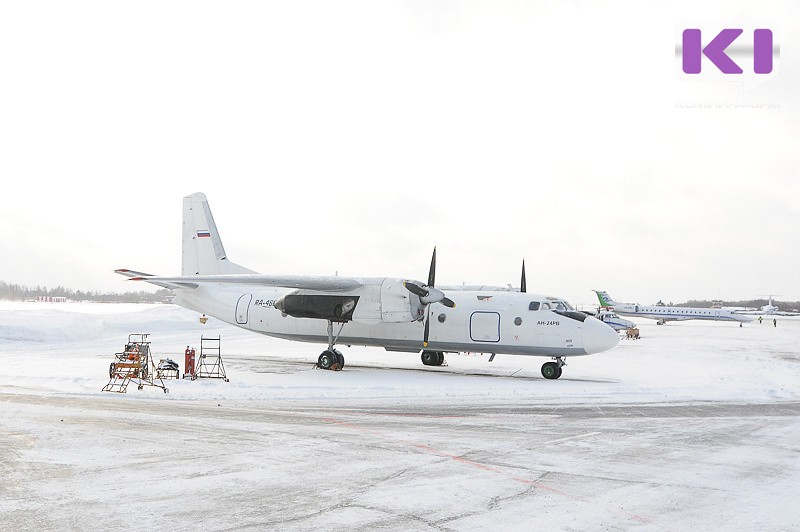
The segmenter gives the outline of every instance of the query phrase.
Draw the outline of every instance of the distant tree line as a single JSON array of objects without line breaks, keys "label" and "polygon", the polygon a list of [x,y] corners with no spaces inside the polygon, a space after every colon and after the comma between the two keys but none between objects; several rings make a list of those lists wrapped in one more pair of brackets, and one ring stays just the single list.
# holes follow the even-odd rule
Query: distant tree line
[{"label": "distant tree line", "polygon": [[[758,309],[770,303],[768,299],[753,299],[755,300],[731,301],[722,301],[720,306],[727,307],[745,307]],[[689,307],[711,307],[713,303],[719,305],[721,301],[697,300],[691,300],[685,303],[680,303],[674,306]],[[778,301],[773,299],[772,304],[783,310],[791,311],[800,309],[800,301]]]},{"label": "distant tree line", "polygon": [[116,293],[117,292],[102,293],[98,291],[88,291],[74,290],[59,286],[52,288],[41,286],[31,287],[0,281],[0,300],[15,300],[19,301],[34,300],[40,297],[65,297],[70,300],[75,301],[136,303],[157,303],[170,300],[173,294],[169,289],[161,289],[154,292],[141,291]]}]

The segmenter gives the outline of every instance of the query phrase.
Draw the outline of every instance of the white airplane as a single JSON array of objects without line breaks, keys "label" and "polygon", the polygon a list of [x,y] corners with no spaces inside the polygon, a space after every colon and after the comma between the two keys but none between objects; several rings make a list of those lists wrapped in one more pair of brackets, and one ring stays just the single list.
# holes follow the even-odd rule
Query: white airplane
[{"label": "white airplane", "polygon": [[781,311],[777,306],[773,304],[773,297],[774,296],[770,295],[768,304],[761,307],[756,311],[747,311],[749,310],[736,311],[740,314],[757,315],[767,315],[790,316],[796,316],[800,315],[800,313],[796,312],[788,311]]},{"label": "white airplane", "polygon": [[727,321],[749,322],[753,320],[734,311],[725,309],[681,307],[655,305],[646,306],[635,303],[619,303],[615,301],[604,291],[595,291],[602,307],[612,309],[618,314],[624,316],[639,316],[644,318],[655,319],[660,326],[669,321],[702,320]]},{"label": "white airplane", "polygon": [[800,313],[796,312],[788,311],[781,311],[777,306],[773,304],[773,297],[774,296],[770,295],[768,304],[761,307],[761,311],[766,315],[791,316],[795,316],[800,315]]},{"label": "white airplane", "polygon": [[549,357],[554,360],[544,363],[541,370],[546,379],[560,378],[566,357],[588,355],[610,349],[618,343],[618,335],[602,322],[575,311],[562,299],[526,293],[524,264],[520,292],[477,291],[461,290],[448,293],[434,287],[436,254],[434,248],[427,283],[407,279],[277,275],[262,275],[229,261],[205,196],[200,192],[183,198],[183,247],[181,276],[163,277],[127,270],[115,271],[132,279],[175,290],[174,303],[248,330],[290,340],[327,344],[327,348],[318,356],[318,367],[325,369],[342,369],[345,357],[334,347],[338,344],[384,347],[387,351],[421,352],[423,365],[441,366],[446,352],[476,352],[492,354],[506,354]]},{"label": "white airplane", "polygon": [[631,329],[636,327],[635,323],[620,317],[617,313],[608,310],[598,312],[597,318],[611,327],[616,331]]}]

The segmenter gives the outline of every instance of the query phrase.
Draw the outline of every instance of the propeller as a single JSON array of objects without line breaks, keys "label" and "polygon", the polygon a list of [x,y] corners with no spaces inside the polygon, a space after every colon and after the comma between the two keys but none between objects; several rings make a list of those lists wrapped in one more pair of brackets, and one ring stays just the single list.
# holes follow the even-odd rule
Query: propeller
[{"label": "propeller", "polygon": [[523,258],[522,267],[521,279],[520,288],[520,292],[522,293],[526,293],[526,279],[525,266],[525,262]]},{"label": "propeller", "polygon": [[436,248],[434,248],[430,266],[427,285],[422,285],[413,281],[404,281],[405,288],[419,297],[420,301],[425,307],[425,319],[424,328],[423,347],[427,347],[429,336],[430,305],[434,303],[440,303],[449,308],[455,308],[455,303],[451,300],[440,290],[435,288]]}]

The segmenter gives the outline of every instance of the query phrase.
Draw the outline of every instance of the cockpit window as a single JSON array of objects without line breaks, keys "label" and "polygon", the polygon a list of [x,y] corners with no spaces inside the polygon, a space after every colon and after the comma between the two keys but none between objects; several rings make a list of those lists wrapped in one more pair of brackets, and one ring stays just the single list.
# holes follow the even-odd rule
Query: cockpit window
[{"label": "cockpit window", "polygon": [[570,304],[563,300],[559,300],[554,302],[554,309],[557,311],[570,311],[574,310],[572,306]]},{"label": "cockpit window", "polygon": [[550,302],[550,307],[556,311],[571,311],[575,310],[568,302],[564,300],[551,297],[546,297]]},{"label": "cockpit window", "polygon": [[536,301],[529,303],[529,310],[534,311],[535,311],[539,310],[540,304],[540,303]]},{"label": "cockpit window", "polygon": [[588,316],[588,315],[582,312],[571,310],[554,310],[554,312],[558,314],[566,317],[572,319],[582,322],[584,322]]}]

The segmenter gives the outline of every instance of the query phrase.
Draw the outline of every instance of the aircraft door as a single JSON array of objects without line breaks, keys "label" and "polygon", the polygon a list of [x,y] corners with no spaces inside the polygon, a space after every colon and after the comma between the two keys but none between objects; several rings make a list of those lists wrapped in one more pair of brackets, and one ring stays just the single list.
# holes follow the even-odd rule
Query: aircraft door
[{"label": "aircraft door", "polygon": [[236,323],[243,325],[248,323],[249,315],[249,309],[252,298],[252,294],[243,294],[238,300],[236,307]]},{"label": "aircraft door", "polygon": [[471,313],[470,320],[470,339],[477,342],[491,342],[496,343],[500,341],[500,314],[495,312],[478,311]]}]

